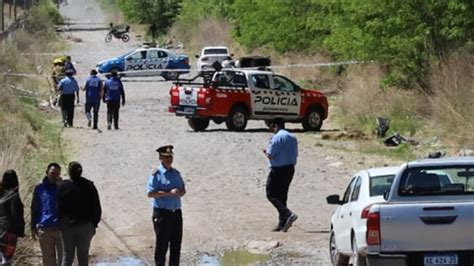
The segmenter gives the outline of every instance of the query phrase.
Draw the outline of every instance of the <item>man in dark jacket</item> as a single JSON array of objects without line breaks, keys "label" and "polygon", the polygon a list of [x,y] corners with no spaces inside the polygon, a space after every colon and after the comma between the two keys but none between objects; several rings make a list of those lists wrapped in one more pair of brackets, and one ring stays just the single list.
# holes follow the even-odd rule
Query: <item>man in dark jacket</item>
[{"label": "man in dark jacket", "polygon": [[24,206],[21,200],[18,189],[19,187],[18,176],[14,170],[7,170],[3,176],[0,191],[0,265],[9,265],[15,251],[18,237],[24,237],[24,230],[25,226],[24,217]]},{"label": "man in dark jacket", "polygon": [[82,174],[82,166],[77,162],[70,162],[68,168],[70,180],[66,180],[59,186],[57,199],[58,201],[58,213],[61,226],[61,231],[64,249],[63,254],[62,266],[71,266],[74,260],[76,249],[79,266],[88,265],[88,255],[91,241],[94,235],[101,218],[101,207],[98,192],[93,182],[81,176]]},{"label": "man in dark jacket", "polygon": [[120,79],[119,79],[117,71],[112,70],[110,78],[106,81],[104,86],[105,92],[104,100],[107,104],[107,122],[108,124],[107,129],[111,130],[112,122],[113,121],[115,129],[119,129],[119,122],[118,124],[119,117],[120,101],[122,102],[122,106],[125,105],[125,95],[123,85]]},{"label": "man in dark jacket", "polygon": [[44,177],[42,182],[35,187],[31,204],[31,230],[33,238],[38,237],[42,253],[43,265],[48,266],[52,266],[61,265],[62,253],[62,242],[57,207],[57,198],[58,184],[61,180],[60,174],[61,168],[59,164],[55,163],[48,164],[46,171],[46,177]]}]

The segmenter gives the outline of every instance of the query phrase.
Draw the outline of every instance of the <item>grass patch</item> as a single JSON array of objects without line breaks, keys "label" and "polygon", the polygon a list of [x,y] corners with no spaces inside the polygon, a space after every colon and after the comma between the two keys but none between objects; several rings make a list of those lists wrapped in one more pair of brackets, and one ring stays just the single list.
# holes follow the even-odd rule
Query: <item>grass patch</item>
[{"label": "grass patch", "polygon": [[374,154],[383,156],[399,160],[405,161],[409,161],[418,158],[414,148],[410,144],[404,143],[396,147],[387,147],[380,143],[373,142],[369,142],[364,145],[361,145],[359,151],[363,153],[370,154]]}]

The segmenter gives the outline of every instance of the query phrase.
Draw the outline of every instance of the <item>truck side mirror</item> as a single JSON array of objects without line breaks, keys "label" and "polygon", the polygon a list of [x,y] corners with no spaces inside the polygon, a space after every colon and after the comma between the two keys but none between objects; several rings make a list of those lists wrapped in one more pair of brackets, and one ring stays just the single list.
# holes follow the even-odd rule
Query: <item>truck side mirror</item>
[{"label": "truck side mirror", "polygon": [[388,195],[389,197],[390,190],[388,190],[384,192],[383,195],[384,200],[388,200]]},{"label": "truck side mirror", "polygon": [[327,197],[326,200],[328,204],[334,204],[341,205],[342,203],[339,198],[339,195],[331,195]]}]

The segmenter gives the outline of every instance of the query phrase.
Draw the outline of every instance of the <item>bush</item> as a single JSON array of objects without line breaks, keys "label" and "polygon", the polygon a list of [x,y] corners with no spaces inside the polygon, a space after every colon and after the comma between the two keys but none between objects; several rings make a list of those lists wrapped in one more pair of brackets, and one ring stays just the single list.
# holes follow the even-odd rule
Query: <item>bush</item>
[{"label": "bush", "polygon": [[25,27],[27,31],[34,34],[40,32],[45,32],[53,30],[53,26],[59,24],[63,24],[63,19],[59,12],[53,4],[49,1],[42,1],[39,5],[35,6],[31,11],[25,22]]}]

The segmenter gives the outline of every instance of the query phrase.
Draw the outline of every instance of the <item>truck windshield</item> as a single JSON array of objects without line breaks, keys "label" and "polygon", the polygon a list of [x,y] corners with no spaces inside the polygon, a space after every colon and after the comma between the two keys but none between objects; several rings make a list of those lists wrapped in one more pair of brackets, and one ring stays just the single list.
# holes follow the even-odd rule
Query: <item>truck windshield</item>
[{"label": "truck windshield", "polygon": [[404,196],[448,195],[459,195],[474,194],[474,165],[472,166],[452,167],[420,168],[415,168],[405,172],[401,180],[399,190],[399,195]]}]

